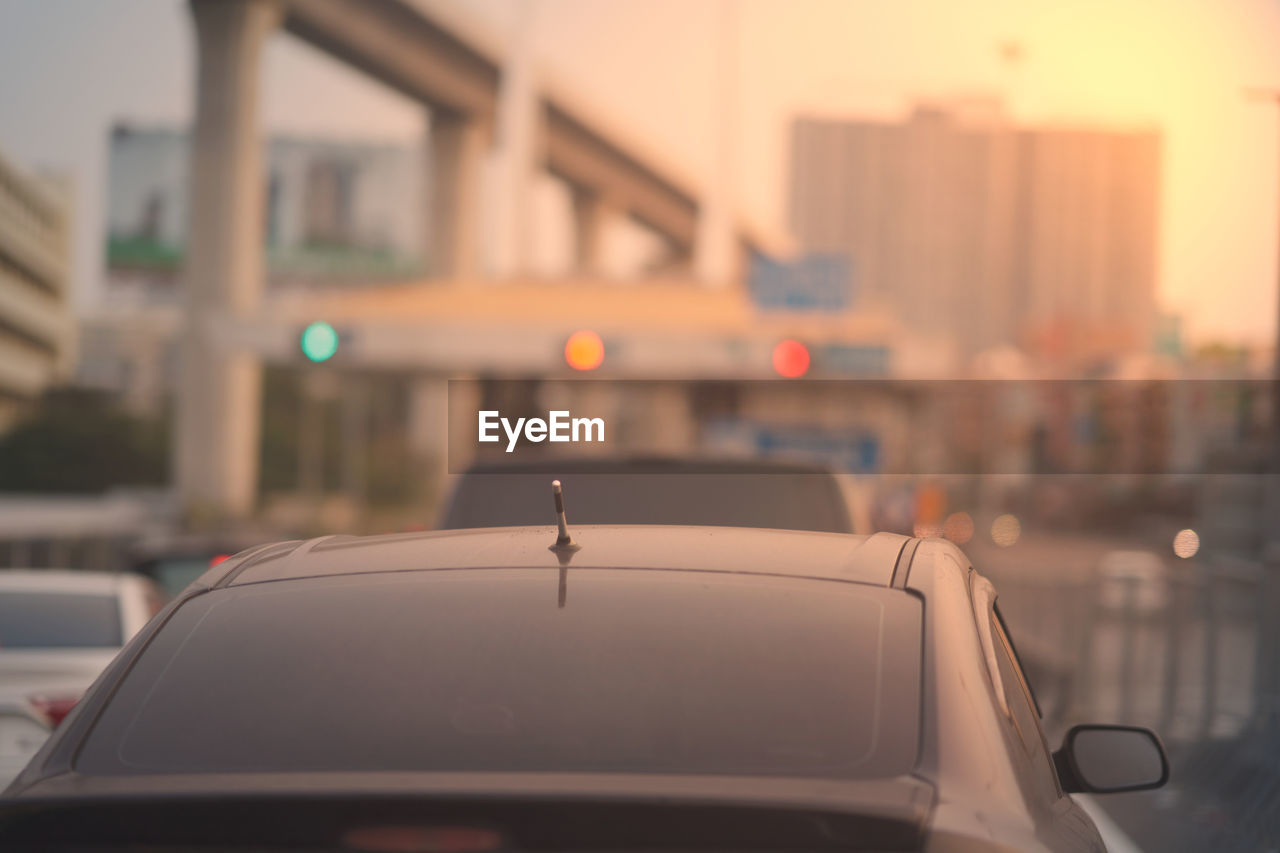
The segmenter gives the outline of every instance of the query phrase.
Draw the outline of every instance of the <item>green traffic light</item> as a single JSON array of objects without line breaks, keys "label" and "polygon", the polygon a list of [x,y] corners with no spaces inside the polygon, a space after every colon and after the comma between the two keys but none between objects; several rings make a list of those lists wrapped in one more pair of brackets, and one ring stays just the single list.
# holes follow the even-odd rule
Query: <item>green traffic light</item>
[{"label": "green traffic light", "polygon": [[325,322],[313,322],[301,334],[300,343],[303,354],[313,362],[322,362],[328,360],[337,352],[339,344],[339,336],[335,329],[329,324]]}]

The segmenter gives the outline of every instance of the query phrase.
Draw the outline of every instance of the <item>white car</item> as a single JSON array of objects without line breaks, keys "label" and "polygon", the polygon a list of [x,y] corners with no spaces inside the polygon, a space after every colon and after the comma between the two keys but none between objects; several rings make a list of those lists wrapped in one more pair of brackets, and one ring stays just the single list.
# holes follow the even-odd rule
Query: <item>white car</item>
[{"label": "white car", "polygon": [[49,716],[33,700],[19,691],[0,688],[0,784],[6,784],[15,777],[46,740],[51,731]]},{"label": "white car", "polygon": [[88,687],[122,647],[164,603],[164,596],[152,581],[137,575],[74,571],[42,570],[0,570],[0,787],[6,784],[27,762]]}]

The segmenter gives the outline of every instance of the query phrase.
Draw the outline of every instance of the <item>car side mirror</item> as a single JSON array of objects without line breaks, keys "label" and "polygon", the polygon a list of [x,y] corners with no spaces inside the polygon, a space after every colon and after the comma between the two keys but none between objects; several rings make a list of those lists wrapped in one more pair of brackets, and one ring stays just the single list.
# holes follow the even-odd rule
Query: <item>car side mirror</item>
[{"label": "car side mirror", "polygon": [[1166,753],[1157,735],[1149,729],[1131,726],[1086,724],[1073,727],[1066,734],[1062,746],[1053,756],[1063,788],[1068,793],[1111,793],[1152,789],[1162,787],[1169,779],[1169,765]]}]

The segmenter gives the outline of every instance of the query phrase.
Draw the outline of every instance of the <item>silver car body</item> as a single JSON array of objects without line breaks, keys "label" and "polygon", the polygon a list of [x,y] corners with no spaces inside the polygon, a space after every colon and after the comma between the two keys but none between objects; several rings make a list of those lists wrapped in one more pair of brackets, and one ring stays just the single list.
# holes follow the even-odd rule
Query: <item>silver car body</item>
[{"label": "silver car body", "polygon": [[[86,690],[118,652],[120,646],[83,648],[5,648],[0,645],[0,786],[7,784],[37,751],[52,729],[39,706],[39,700],[45,697],[62,700],[76,699]],[[163,603],[162,596],[152,582],[138,575],[79,571],[45,570],[0,570],[0,593],[94,594],[114,597],[118,603],[121,629],[121,646],[142,628]]]}]

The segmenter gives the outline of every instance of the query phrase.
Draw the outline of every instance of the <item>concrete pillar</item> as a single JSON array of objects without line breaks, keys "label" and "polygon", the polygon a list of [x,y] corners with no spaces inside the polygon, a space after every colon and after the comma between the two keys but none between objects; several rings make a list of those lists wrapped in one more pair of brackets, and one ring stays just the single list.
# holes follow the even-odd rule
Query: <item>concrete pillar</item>
[{"label": "concrete pillar", "polygon": [[737,121],[737,66],[739,33],[737,4],[731,0],[720,0],[719,23],[715,56],[718,116],[712,134],[716,146],[711,173],[699,204],[694,263],[696,275],[705,286],[716,288],[729,286],[734,270],[734,188]]},{"label": "concrete pillar", "polygon": [[428,142],[428,172],[426,208],[428,212],[426,255],[432,275],[459,279],[473,279],[477,274],[480,196],[481,188],[480,174],[488,134],[480,121],[455,113],[435,110],[431,115]]},{"label": "concrete pillar", "polygon": [[189,219],[184,278],[185,318],[182,342],[174,460],[176,486],[185,510],[207,516],[244,516],[253,509],[257,488],[261,396],[261,365],[253,354],[231,350],[219,332],[257,314],[263,275],[263,183],[259,129],[259,68],[263,44],[280,20],[279,6],[269,0],[192,0],[198,59],[195,125],[191,140]]},{"label": "concrete pillar", "polygon": [[702,284],[711,288],[726,288],[730,283],[734,265],[732,232],[727,208],[717,197],[704,199],[699,211],[697,242],[693,257],[696,276]]},{"label": "concrete pillar", "polygon": [[605,201],[599,193],[584,189],[574,188],[572,192],[574,234],[575,238],[575,271],[595,275],[600,274],[604,268],[604,232],[610,211]]},{"label": "concrete pillar", "polygon": [[528,274],[532,252],[531,242],[533,177],[539,163],[539,150],[545,135],[535,77],[533,36],[536,16],[536,0],[522,0],[517,5],[510,38],[507,60],[503,67],[497,109],[496,145],[493,153],[496,183],[494,202],[496,207],[491,237],[492,241],[488,266],[493,275],[501,279]]}]

